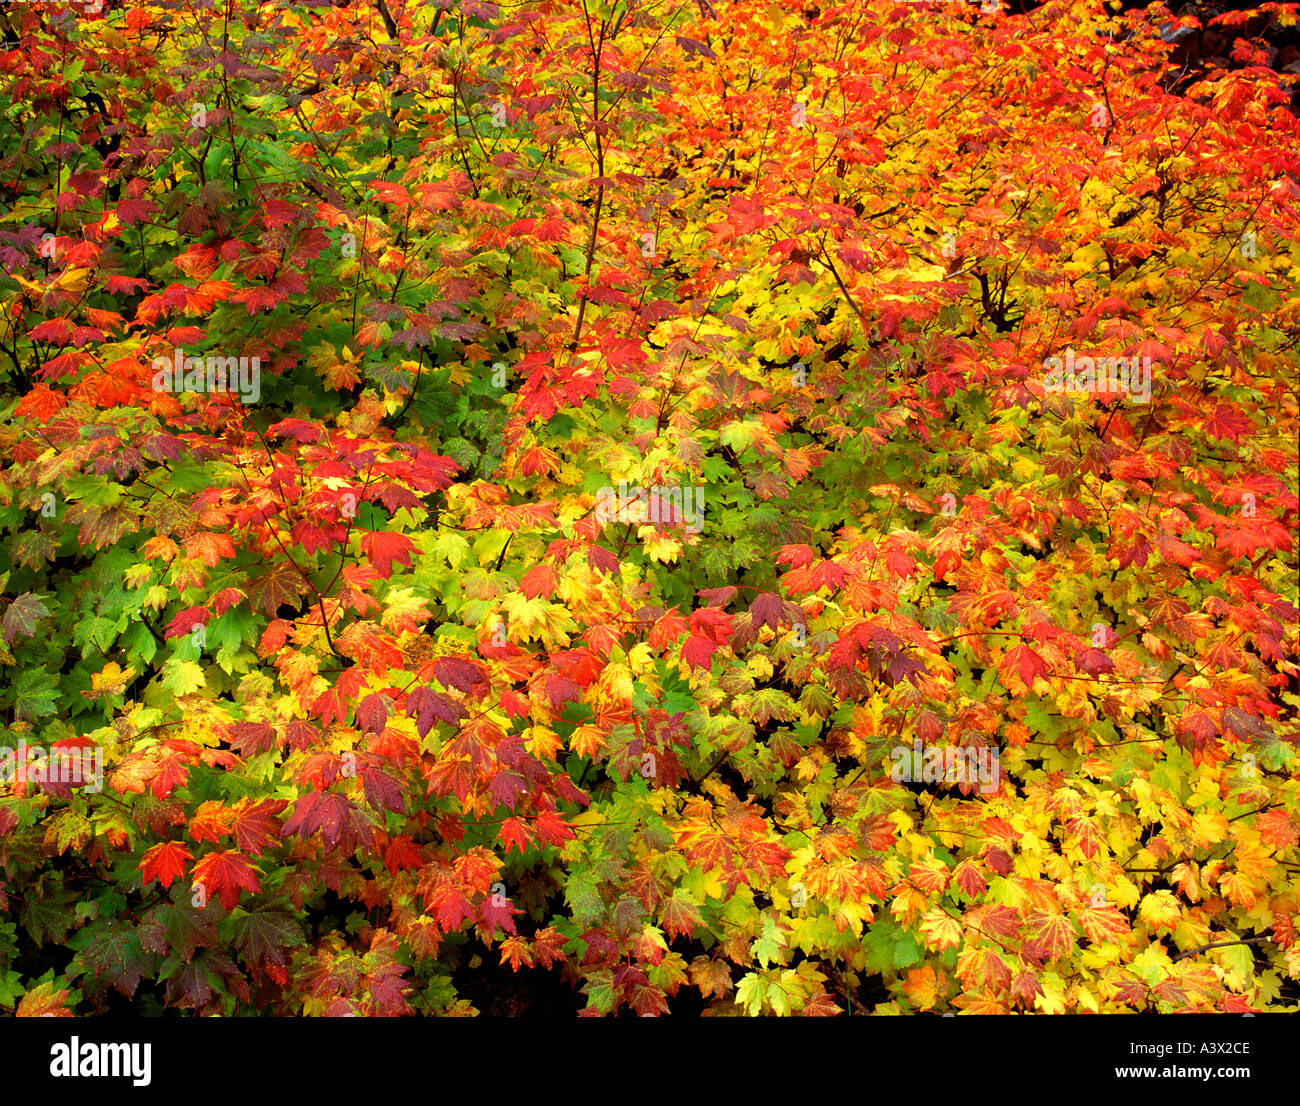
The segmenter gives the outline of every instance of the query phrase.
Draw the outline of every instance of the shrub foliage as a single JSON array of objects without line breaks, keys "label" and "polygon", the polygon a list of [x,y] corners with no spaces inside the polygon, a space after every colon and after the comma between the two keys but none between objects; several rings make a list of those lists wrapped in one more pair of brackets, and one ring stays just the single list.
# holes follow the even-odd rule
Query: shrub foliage
[{"label": "shrub foliage", "polygon": [[[332,1014],[1240,1011],[1297,1006],[1297,576],[1297,124],[1268,50],[1249,37],[1183,95],[1167,93],[1170,12],[1108,15],[1081,1],[1014,15],[957,4],[610,3],[605,0],[108,3],[7,5],[0,54],[0,701],[9,769],[0,798],[0,1007],[22,1013]],[[1255,20],[1290,26],[1297,4],[1263,4]],[[56,764],[103,765],[89,778],[57,778]],[[1231,39],[1247,16],[1217,17]]]}]

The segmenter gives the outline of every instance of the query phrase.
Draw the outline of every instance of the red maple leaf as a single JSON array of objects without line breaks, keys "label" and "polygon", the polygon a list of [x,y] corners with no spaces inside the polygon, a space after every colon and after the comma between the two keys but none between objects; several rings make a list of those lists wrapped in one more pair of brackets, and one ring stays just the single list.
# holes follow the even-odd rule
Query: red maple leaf
[{"label": "red maple leaf", "polygon": [[456,932],[465,921],[474,917],[474,909],[460,891],[453,887],[444,885],[436,888],[426,897],[426,911],[430,912],[444,933]]},{"label": "red maple leaf", "polygon": [[157,844],[147,850],[138,868],[142,873],[142,880],[146,884],[157,878],[163,888],[167,888],[174,879],[178,879],[185,873],[186,861],[194,859],[191,853],[182,843],[169,841]]},{"label": "red maple leaf", "polygon": [[776,564],[787,564],[796,569],[805,567],[811,564],[815,555],[811,547],[804,545],[789,545],[781,547],[776,558]]},{"label": "red maple leaf", "polygon": [[771,593],[762,593],[755,598],[750,607],[751,622],[754,627],[766,626],[774,630],[778,630],[784,608],[784,603],[778,595]]},{"label": "red maple leaf", "polygon": [[226,910],[232,910],[238,902],[241,890],[256,894],[261,888],[256,871],[245,857],[237,850],[226,850],[207,854],[196,863],[193,872],[193,882],[204,886],[208,892],[215,892]]},{"label": "red maple leaf", "polygon": [[65,407],[68,399],[61,393],[55,392],[46,385],[37,385],[18,405],[15,414],[21,417],[33,417],[44,421]]},{"label": "red maple leaf", "polygon": [[534,819],[534,829],[538,835],[547,845],[559,845],[568,840],[575,838],[575,832],[558,812],[549,810],[541,810]]},{"label": "red maple leaf", "polygon": [[372,531],[361,534],[361,548],[379,574],[385,579],[390,578],[394,559],[410,568],[412,552],[419,552],[409,538],[404,535],[385,531]]},{"label": "red maple leaf", "polygon": [[247,312],[251,316],[263,311],[271,310],[288,299],[287,294],[274,287],[258,286],[238,289],[231,297],[232,302],[245,303]]},{"label": "red maple leaf", "polygon": [[530,599],[540,596],[551,597],[559,583],[559,576],[551,565],[538,564],[531,569],[520,579],[520,590]]},{"label": "red maple leaf", "polygon": [[513,817],[505,819],[498,833],[498,838],[505,846],[505,852],[507,855],[511,848],[517,848],[522,855],[531,845],[534,838],[533,831],[523,819]]},{"label": "red maple leaf", "polygon": [[268,799],[255,802],[246,796],[235,804],[231,826],[235,842],[242,851],[255,857],[261,856],[263,851],[278,841],[280,834],[280,822],[276,816],[287,806],[286,800]]},{"label": "red maple leaf", "polygon": [[683,647],[681,655],[683,661],[697,668],[710,668],[712,656],[718,646],[708,638],[691,635]]},{"label": "red maple leaf", "polygon": [[169,624],[165,633],[165,639],[170,639],[191,634],[196,626],[206,626],[212,617],[211,613],[205,607],[193,607],[179,612]]},{"label": "red maple leaf", "polygon": [[420,848],[409,834],[401,834],[390,839],[384,847],[383,853],[385,865],[391,874],[395,874],[399,871],[419,868],[423,862],[423,855]]},{"label": "red maple leaf", "polygon": [[1219,403],[1204,422],[1204,430],[1213,437],[1227,439],[1235,443],[1256,430],[1256,424],[1238,408],[1228,403]]},{"label": "red maple leaf", "polygon": [[361,701],[356,710],[356,721],[363,734],[368,733],[378,734],[383,730],[388,720],[390,707],[388,698],[379,691],[368,695]]},{"label": "red maple leaf", "polygon": [[999,671],[1006,675],[1014,673],[1025,688],[1032,689],[1035,677],[1046,677],[1049,673],[1049,669],[1040,655],[1026,645],[1020,644],[1008,649],[999,666]]},{"label": "red maple leaf", "polygon": [[446,687],[454,688],[468,694],[476,685],[486,683],[482,670],[472,661],[464,657],[440,657],[433,662],[433,673],[436,679]]},{"label": "red maple leaf", "polygon": [[209,800],[201,804],[188,824],[188,835],[193,842],[211,841],[216,844],[223,837],[230,835],[231,810],[218,801]]}]

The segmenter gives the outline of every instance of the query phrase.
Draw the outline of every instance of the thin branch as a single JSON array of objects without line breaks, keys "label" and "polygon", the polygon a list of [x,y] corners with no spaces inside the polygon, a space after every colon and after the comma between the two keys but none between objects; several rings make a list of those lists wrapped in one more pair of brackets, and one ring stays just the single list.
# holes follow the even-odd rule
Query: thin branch
[{"label": "thin branch", "polygon": [[1260,944],[1269,942],[1271,938],[1263,936],[1246,939],[1213,943],[1200,946],[1185,951],[1172,958],[1174,962],[1211,949],[1239,945]]}]

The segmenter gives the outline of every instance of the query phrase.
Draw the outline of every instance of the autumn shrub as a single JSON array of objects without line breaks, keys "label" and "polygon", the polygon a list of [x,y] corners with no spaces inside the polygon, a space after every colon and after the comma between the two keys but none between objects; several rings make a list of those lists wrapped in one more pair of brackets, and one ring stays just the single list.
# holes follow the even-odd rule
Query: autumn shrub
[{"label": "autumn shrub", "polygon": [[[1297,587],[1297,125],[1283,80],[1252,30],[1231,61],[1173,93],[1167,9],[1112,13],[1093,3],[1054,3],[1020,14],[961,4],[682,3],[220,0],[214,7],[109,1],[101,7],[34,2],[0,8],[0,638],[0,1008],[15,1012],[275,1015],[1199,1011],[1295,1010],[1298,997]],[[1218,33],[1295,23],[1296,3],[1209,18]]]}]

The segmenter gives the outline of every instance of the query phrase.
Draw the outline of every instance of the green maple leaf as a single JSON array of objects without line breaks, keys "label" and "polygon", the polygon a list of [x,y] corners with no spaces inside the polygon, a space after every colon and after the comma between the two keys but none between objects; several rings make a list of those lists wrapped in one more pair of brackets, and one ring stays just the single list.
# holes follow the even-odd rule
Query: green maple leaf
[{"label": "green maple leaf", "polygon": [[269,957],[283,963],[285,950],[305,943],[301,926],[290,912],[267,905],[251,911],[237,907],[221,925],[223,936],[228,936],[249,961],[259,961]]},{"label": "green maple leaf", "polygon": [[158,686],[172,698],[188,695],[203,688],[207,683],[202,669],[195,661],[183,660],[173,657],[163,664],[163,675]]},{"label": "green maple leaf", "polygon": [[784,963],[784,953],[787,935],[778,927],[774,918],[770,914],[764,917],[762,934],[752,943],[751,951],[765,969],[773,962]]},{"label": "green maple leaf", "polygon": [[21,982],[21,976],[16,971],[7,971],[0,974],[0,1006],[8,1007],[14,1005],[27,990]]},{"label": "green maple leaf", "polygon": [[886,923],[870,926],[863,944],[866,952],[866,970],[874,974],[881,974],[893,967],[894,945],[894,933],[892,927]]},{"label": "green maple leaf", "polygon": [[236,664],[244,650],[245,642],[256,639],[257,625],[250,610],[242,606],[232,608],[207,625],[206,632],[207,644],[216,649],[215,660],[227,674],[233,674]]},{"label": "green maple leaf", "polygon": [[920,962],[922,958],[922,951],[920,946],[910,934],[900,934],[898,939],[895,943],[893,951],[893,965],[897,970],[909,967]]},{"label": "green maple leaf", "polygon": [[1034,732],[1043,735],[1054,734],[1059,728],[1061,719],[1053,715],[1041,701],[1034,701],[1029,703],[1026,709],[1025,720]]},{"label": "green maple leaf", "polygon": [[609,968],[602,968],[588,974],[582,988],[583,993],[587,995],[589,1004],[597,1009],[607,1013],[613,1010],[615,1002],[615,993],[612,972]]},{"label": "green maple leaf", "polygon": [[565,891],[565,898],[572,910],[574,919],[584,926],[596,921],[604,912],[604,905],[599,892],[595,872],[578,870],[570,874]]},{"label": "green maple leaf", "polygon": [[25,900],[19,914],[20,920],[27,931],[38,944],[49,941],[57,945],[63,944],[74,923],[72,908],[75,898],[72,894],[58,890],[39,898],[32,896]]},{"label": "green maple leaf", "polygon": [[761,1011],[768,992],[768,985],[766,980],[754,973],[749,973],[742,978],[737,988],[736,995],[736,1002],[745,1008],[746,1013],[751,1016],[757,1016]]},{"label": "green maple leaf", "polygon": [[48,673],[43,666],[20,671],[13,679],[15,709],[19,717],[30,720],[57,712],[61,694],[56,677]]}]

